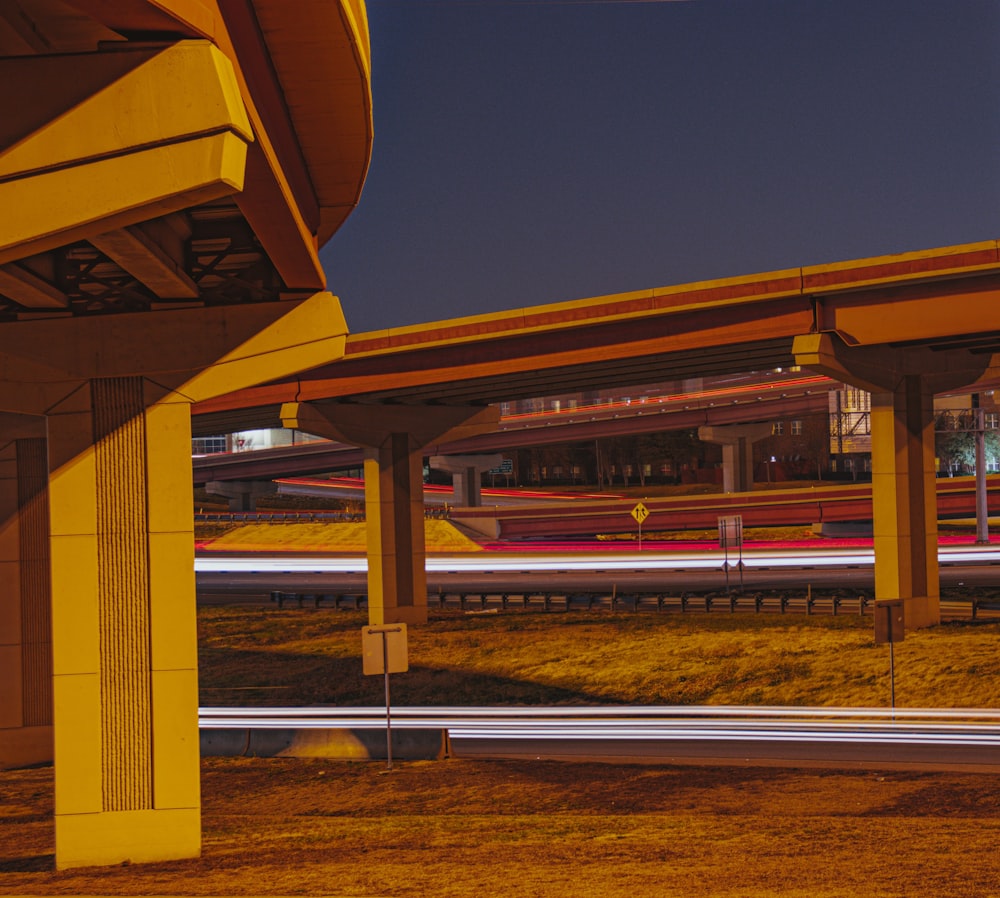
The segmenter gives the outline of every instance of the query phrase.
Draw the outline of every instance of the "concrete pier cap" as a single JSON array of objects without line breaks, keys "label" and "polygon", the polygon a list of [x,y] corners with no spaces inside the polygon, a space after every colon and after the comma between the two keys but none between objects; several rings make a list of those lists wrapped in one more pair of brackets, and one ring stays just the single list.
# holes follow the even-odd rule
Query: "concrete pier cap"
[{"label": "concrete pier cap", "polygon": [[723,445],[723,486],[725,492],[749,492],[753,485],[753,456],[752,447],[754,443],[771,435],[772,427],[771,422],[758,422],[749,424],[727,425],[707,425],[698,427],[698,438],[703,441]]},{"label": "concrete pier cap", "polygon": [[481,475],[493,468],[499,468],[502,462],[502,455],[498,453],[479,455],[435,455],[430,458],[429,463],[432,469],[451,474],[453,479],[454,505],[458,507],[478,507],[482,506],[481,489]]}]

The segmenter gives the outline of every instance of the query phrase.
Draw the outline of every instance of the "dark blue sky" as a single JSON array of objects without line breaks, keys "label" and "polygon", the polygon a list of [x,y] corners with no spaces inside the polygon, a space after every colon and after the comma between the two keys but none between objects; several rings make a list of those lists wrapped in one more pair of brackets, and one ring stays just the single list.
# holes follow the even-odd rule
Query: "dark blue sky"
[{"label": "dark blue sky", "polygon": [[372,44],[375,139],[371,168],[359,207],[320,255],[353,332],[688,282],[1000,237],[1000,0],[472,0],[368,0]]}]

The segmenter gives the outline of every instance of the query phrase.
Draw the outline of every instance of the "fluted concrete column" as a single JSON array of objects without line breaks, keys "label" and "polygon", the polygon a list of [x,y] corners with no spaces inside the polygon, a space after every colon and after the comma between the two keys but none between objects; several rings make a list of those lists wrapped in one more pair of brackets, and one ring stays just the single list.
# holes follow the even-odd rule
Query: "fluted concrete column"
[{"label": "fluted concrete column", "polygon": [[18,431],[26,435],[13,439],[0,449],[0,683],[0,769],[49,762],[53,759],[51,606],[45,419],[0,414],[0,431],[9,436]]},{"label": "fluted concrete column", "polygon": [[[200,852],[200,799],[191,453],[190,404],[266,379],[276,379],[342,355],[346,326],[337,300],[321,292],[300,303],[271,303],[139,314],[26,321],[0,331],[0,408],[9,413],[44,416],[47,424],[52,614],[52,713],[56,798],[56,864],[58,868],[198,856]],[[9,599],[0,614],[10,617]]]},{"label": "fluted concrete column", "polygon": [[49,413],[56,789],[56,846],[58,867],[198,856],[200,849],[199,742],[197,718],[197,662],[193,562],[193,523],[188,503],[179,499],[189,493],[190,451],[190,411],[186,401],[150,405],[142,376],[92,379]]}]

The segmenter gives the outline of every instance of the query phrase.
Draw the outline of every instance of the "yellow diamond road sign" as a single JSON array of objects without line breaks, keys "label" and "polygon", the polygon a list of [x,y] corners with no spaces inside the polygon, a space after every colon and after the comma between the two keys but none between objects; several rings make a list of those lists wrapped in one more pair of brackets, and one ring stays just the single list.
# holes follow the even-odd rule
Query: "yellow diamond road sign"
[{"label": "yellow diamond road sign", "polygon": [[649,510],[642,502],[638,502],[631,512],[632,517],[641,525],[649,515]]}]

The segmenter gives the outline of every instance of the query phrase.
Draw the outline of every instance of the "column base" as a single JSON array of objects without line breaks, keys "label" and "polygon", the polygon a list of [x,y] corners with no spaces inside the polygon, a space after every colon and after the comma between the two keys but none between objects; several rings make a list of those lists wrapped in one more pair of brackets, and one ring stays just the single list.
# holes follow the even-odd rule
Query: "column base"
[{"label": "column base", "polygon": [[[370,604],[370,625],[377,626],[398,623],[404,623],[408,625],[420,625],[428,623],[428,610],[425,596],[423,605],[399,606],[385,608],[377,607]],[[368,600],[371,602],[371,595]]]},{"label": "column base", "polygon": [[910,597],[904,598],[904,624],[907,631],[936,626],[941,623],[940,598],[936,596],[928,597]]},{"label": "column base", "polygon": [[54,741],[53,726],[41,726],[0,729],[0,770],[11,769],[52,763],[54,755]]},{"label": "column base", "polygon": [[199,808],[184,808],[61,815],[55,816],[56,868],[60,870],[77,867],[114,865],[126,862],[138,863],[195,858],[201,854],[201,824]]}]

